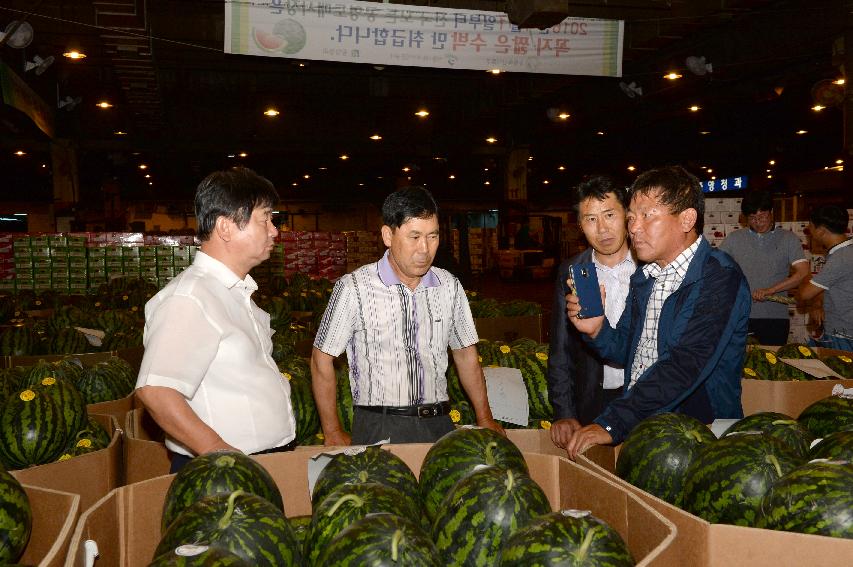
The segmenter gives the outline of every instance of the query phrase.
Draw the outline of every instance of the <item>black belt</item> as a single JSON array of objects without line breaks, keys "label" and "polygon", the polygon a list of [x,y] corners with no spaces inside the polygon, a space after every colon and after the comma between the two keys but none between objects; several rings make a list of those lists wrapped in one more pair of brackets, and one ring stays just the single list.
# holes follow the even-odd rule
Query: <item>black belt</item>
[{"label": "black belt", "polygon": [[354,407],[361,410],[389,415],[425,418],[426,417],[434,417],[448,415],[451,409],[449,401],[444,401],[431,404],[426,404],[410,406],[365,406],[359,405]]}]

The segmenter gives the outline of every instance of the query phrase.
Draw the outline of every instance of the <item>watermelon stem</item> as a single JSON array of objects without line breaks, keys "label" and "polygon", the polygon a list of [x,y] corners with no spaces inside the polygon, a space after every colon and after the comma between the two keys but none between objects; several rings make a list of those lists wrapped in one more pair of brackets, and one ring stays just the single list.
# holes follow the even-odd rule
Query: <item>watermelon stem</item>
[{"label": "watermelon stem", "polygon": [[687,432],[687,436],[691,438],[700,443],[704,443],[704,439],[698,431],[694,430],[690,430],[688,431]]},{"label": "watermelon stem", "polygon": [[221,529],[227,528],[230,524],[231,519],[235,508],[235,502],[236,498],[246,493],[241,490],[235,490],[229,497],[228,501],[228,505],[225,513],[218,523],[218,527]]},{"label": "watermelon stem", "polygon": [[775,455],[769,454],[771,455],[767,455],[765,459],[768,463],[773,465],[777,473],[778,477],[782,477],[783,473],[779,462]]},{"label": "watermelon stem", "polygon": [[399,546],[403,537],[403,530],[397,529],[394,533],[391,544],[391,558],[395,563],[398,561],[399,551]]},{"label": "watermelon stem", "polygon": [[488,443],[486,447],[486,455],[485,460],[487,465],[495,465],[496,463],[495,457],[493,453],[493,449],[498,446],[496,442],[492,441],[492,442]]},{"label": "watermelon stem", "polygon": [[508,492],[511,491],[514,485],[514,479],[515,481],[514,475],[512,469],[507,469],[507,480],[505,484],[506,488]]},{"label": "watermelon stem", "polygon": [[341,505],[342,505],[346,502],[351,501],[358,507],[364,506],[364,500],[360,497],[354,494],[347,494],[339,499],[326,514],[328,516],[333,516]]},{"label": "watermelon stem", "polygon": [[576,560],[576,563],[581,565],[585,564],[587,559],[594,535],[594,529],[588,529],[585,534],[582,542],[578,549],[573,554]]},{"label": "watermelon stem", "polygon": [[360,471],[358,476],[360,481],[363,483],[366,483],[368,479],[368,475],[367,471],[363,470],[361,471]]}]

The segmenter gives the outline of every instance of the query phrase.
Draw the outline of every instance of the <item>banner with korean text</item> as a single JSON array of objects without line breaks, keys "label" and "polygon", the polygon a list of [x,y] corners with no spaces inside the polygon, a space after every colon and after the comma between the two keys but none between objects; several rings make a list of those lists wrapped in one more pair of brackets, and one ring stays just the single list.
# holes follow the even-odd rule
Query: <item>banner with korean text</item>
[{"label": "banner with korean text", "polygon": [[622,73],[624,21],[578,18],[568,18],[546,30],[522,29],[510,23],[505,13],[349,0],[325,1],[303,0],[226,0],[224,46],[226,53],[314,60],[456,69],[491,70],[534,73],[620,77]]}]

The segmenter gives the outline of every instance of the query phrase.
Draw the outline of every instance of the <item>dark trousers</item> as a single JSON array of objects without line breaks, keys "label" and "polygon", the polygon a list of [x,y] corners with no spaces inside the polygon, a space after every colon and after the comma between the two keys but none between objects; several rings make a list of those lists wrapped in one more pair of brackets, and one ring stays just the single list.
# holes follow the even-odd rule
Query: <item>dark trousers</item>
[{"label": "dark trousers", "polygon": [[[193,457],[169,451],[171,461],[170,474],[174,474],[178,472],[191,461]],[[296,440],[294,440],[285,445],[253,453],[252,455],[258,455],[292,451],[296,446]]]},{"label": "dark trousers", "polygon": [[783,345],[787,343],[790,325],[790,320],[787,318],[783,319],[749,319],[748,332],[754,335],[758,340],[761,345]]},{"label": "dark trousers", "polygon": [[456,429],[448,415],[431,417],[401,416],[373,412],[354,407],[352,438],[352,444],[357,445],[372,444],[387,439],[392,443],[433,443],[447,433]]}]

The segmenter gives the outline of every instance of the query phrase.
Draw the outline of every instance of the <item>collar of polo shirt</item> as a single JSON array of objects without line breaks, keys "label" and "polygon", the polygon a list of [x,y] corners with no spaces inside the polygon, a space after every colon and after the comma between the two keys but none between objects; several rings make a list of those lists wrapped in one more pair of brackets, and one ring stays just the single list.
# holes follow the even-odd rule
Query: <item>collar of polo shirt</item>
[{"label": "collar of polo shirt", "polygon": [[203,252],[197,251],[194,262],[207,270],[207,272],[229,290],[235,287],[252,292],[256,291],[258,288],[257,284],[251,275],[247,274],[245,279],[241,279],[226,266],[222,262]]},{"label": "collar of polo shirt", "polygon": [[[378,274],[381,281],[386,287],[390,287],[394,285],[403,285],[403,283],[394,271],[388,259],[389,252],[387,249],[382,258],[378,263]],[[422,277],[419,285],[425,287],[436,287],[440,285],[440,281],[438,277],[430,267],[428,272]]]}]

